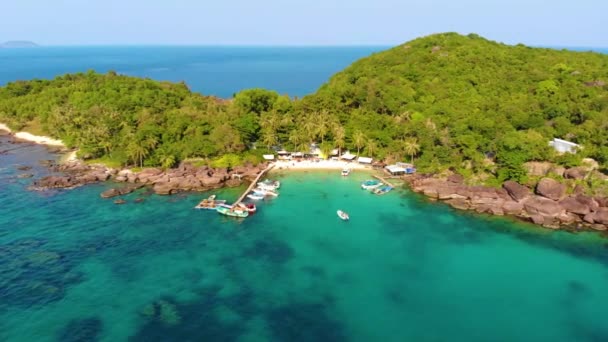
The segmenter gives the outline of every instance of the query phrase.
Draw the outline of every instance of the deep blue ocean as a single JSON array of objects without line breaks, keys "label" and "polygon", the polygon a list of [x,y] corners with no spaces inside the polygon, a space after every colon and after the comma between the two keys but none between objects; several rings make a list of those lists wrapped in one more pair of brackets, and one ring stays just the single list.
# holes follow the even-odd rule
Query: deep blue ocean
[{"label": "deep blue ocean", "polygon": [[208,95],[214,95],[227,98],[242,89],[258,87],[276,90],[280,93],[300,97],[313,92],[333,74],[341,70],[356,60],[387,48],[385,47],[197,47],[49,47],[14,49],[0,49],[0,86],[15,80],[25,80],[35,78],[50,78],[67,73],[80,72],[91,70],[105,72],[112,70],[122,74],[176,82],[185,81],[191,90]]},{"label": "deep blue ocean", "polygon": [[[226,218],[215,212],[195,210],[194,205],[211,194],[232,202],[244,188],[160,196],[144,188],[123,197],[127,204],[117,205],[98,194],[118,184],[109,183],[86,186],[70,190],[36,192],[28,190],[32,180],[50,173],[39,161],[60,158],[39,145],[10,143],[8,138],[0,135],[0,341],[112,341],[506,341],[608,341],[608,239],[599,233],[555,231],[508,219],[461,212],[412,193],[402,186],[381,197],[360,189],[360,183],[371,175],[357,170],[348,177],[341,177],[339,171],[277,171],[269,176],[282,181],[279,198],[258,201],[258,213],[244,220]],[[185,80],[195,90],[227,97],[240,88],[266,87],[300,96],[311,92],[333,73],[375,48],[68,48],[47,48],[19,50],[0,50],[0,82],[61,74],[93,68],[162,79]],[[350,212],[351,220],[345,223],[336,216],[337,208]],[[29,172],[35,178],[19,178]]]}]

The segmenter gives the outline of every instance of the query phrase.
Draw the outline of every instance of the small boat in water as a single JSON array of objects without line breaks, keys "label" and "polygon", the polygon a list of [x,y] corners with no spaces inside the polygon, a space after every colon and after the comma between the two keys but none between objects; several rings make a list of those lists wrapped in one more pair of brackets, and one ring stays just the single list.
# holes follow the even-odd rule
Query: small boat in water
[{"label": "small boat in water", "polygon": [[249,194],[246,197],[253,200],[260,200],[264,198],[265,196],[261,194],[254,192]]},{"label": "small boat in water", "polygon": [[273,190],[260,188],[257,188],[253,189],[253,191],[256,195],[257,194],[265,196],[269,196],[278,197],[279,195],[279,193]]},{"label": "small boat in water", "polygon": [[257,210],[255,204],[251,203],[239,203],[237,206],[241,209],[246,211],[250,213],[251,214],[255,213]]},{"label": "small boat in water", "polygon": [[386,185],[381,187],[380,187],[374,190],[373,192],[378,195],[382,195],[387,193],[391,191],[393,188],[393,187]]},{"label": "small boat in water", "polygon": [[337,210],[337,214],[339,218],[346,221],[349,220],[349,215],[345,212],[341,210]]},{"label": "small boat in water", "polygon": [[269,190],[274,190],[279,189],[281,184],[280,182],[275,180],[275,181],[267,179],[265,180],[257,183],[257,186],[262,189]]},{"label": "small boat in water", "polygon": [[195,207],[195,209],[199,209],[216,210],[217,206],[224,204],[225,204],[226,200],[215,200],[216,196],[217,195],[212,195],[205,199],[200,202]]},{"label": "small boat in water", "polygon": [[351,170],[352,169],[346,168],[345,168],[341,171],[341,175],[344,176],[348,176],[350,174]]},{"label": "small boat in water", "polygon": [[361,188],[365,190],[372,190],[377,188],[383,185],[384,184],[377,180],[367,180],[361,183]]},{"label": "small boat in water", "polygon": [[245,218],[249,216],[249,212],[248,211],[233,207],[232,208],[228,208],[223,206],[217,208],[217,212],[224,215],[234,217]]}]

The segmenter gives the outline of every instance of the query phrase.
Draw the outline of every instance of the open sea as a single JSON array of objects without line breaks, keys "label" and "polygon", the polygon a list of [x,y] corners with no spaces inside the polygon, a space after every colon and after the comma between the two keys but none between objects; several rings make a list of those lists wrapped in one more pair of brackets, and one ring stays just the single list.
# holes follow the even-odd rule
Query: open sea
[{"label": "open sea", "polygon": [[[99,196],[111,183],[87,186],[65,191],[34,192],[27,190],[33,179],[17,178],[22,172],[41,177],[50,172],[38,162],[59,157],[33,144],[10,144],[0,135],[0,341],[474,341],[608,341],[608,240],[599,233],[554,231],[507,219],[459,212],[401,188],[379,197],[360,189],[359,183],[370,176],[359,170],[344,178],[336,171],[273,173],[282,183],[279,198],[258,202],[258,213],[244,220],[226,218],[214,212],[194,210],[195,204],[212,193],[188,193],[158,197],[145,188],[123,197],[128,202],[121,206]],[[102,64],[75,58],[76,50],[47,49],[52,56],[37,51],[0,50],[0,80],[52,76],[58,73],[92,67],[164,79],[185,79],[195,90],[226,96],[241,88],[261,85],[299,96],[314,91],[330,74],[374,50],[344,50],[336,49],[290,50],[300,62],[280,61],[274,74],[272,63],[256,52],[250,61],[240,47],[240,58],[218,63],[216,78],[194,77],[179,61],[186,57],[179,51],[147,54],[151,61],[173,57],[175,74],[150,69],[154,63],[136,65],[143,56],[124,62],[113,48],[100,52]],[[235,200],[243,188],[214,191],[220,199]],[[292,66],[312,58],[318,66],[294,70]],[[335,215],[338,208],[350,212],[351,220],[345,223]],[[200,75],[212,75],[214,69],[207,65]],[[62,65],[66,53],[76,62]],[[25,54],[27,58],[7,58],[7,54]],[[5,68],[6,60],[22,69]],[[19,171],[18,166],[32,166],[33,170]]]}]

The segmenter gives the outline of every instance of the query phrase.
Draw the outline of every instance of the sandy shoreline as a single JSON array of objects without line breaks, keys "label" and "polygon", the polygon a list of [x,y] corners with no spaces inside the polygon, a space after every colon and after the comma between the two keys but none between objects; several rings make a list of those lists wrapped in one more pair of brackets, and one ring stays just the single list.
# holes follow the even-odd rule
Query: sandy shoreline
[{"label": "sandy shoreline", "polygon": [[45,145],[61,147],[65,147],[65,144],[60,140],[51,138],[47,136],[40,136],[34,135],[30,133],[22,131],[18,132],[13,132],[5,123],[0,123],[0,130],[3,130],[13,134],[14,137],[18,139],[32,142]]},{"label": "sandy shoreline", "polygon": [[271,171],[277,171],[320,170],[341,170],[347,168],[353,170],[361,170],[372,171],[372,167],[353,162],[326,160],[321,160],[317,162],[306,160],[302,161],[278,161],[274,162],[275,168]]}]

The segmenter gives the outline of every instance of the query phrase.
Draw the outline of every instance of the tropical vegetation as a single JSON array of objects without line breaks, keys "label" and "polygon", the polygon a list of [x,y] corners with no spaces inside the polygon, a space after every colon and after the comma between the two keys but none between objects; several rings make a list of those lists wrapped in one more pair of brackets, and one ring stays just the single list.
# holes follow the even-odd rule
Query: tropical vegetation
[{"label": "tropical vegetation", "polygon": [[[93,72],[65,75],[52,80],[17,81],[0,88],[0,120],[17,129],[37,126],[42,132],[61,139],[71,147],[78,147],[83,158],[103,158],[125,165],[170,167],[188,158],[198,158],[229,166],[248,161],[256,161],[266,151],[280,146],[292,150],[306,150],[315,141],[324,152],[337,147],[387,161],[413,160],[421,172],[436,172],[451,169],[466,175],[483,175],[487,181],[522,180],[527,176],[521,166],[527,161],[549,161],[568,166],[577,165],[584,156],[593,158],[608,169],[608,56],[596,53],[513,46],[493,42],[473,34],[465,36],[454,33],[444,33],[421,38],[360,60],[334,76],[315,93],[300,99],[293,99],[270,90],[252,89],[241,91],[228,100],[193,93],[185,85],[124,76],[114,73],[100,74]],[[547,145],[556,136],[584,146],[577,154],[558,155]]]}]

